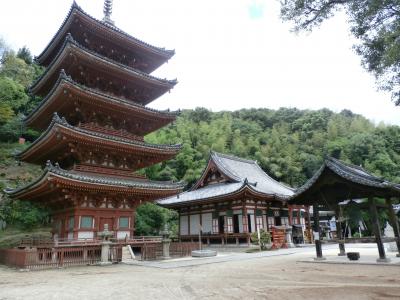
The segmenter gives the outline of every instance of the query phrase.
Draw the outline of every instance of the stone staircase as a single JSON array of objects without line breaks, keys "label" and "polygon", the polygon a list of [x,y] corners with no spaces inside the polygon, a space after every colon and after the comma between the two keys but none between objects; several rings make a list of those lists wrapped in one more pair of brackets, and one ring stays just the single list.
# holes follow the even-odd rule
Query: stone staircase
[{"label": "stone staircase", "polygon": [[127,264],[136,262],[136,259],[134,254],[132,250],[130,245],[129,245],[122,247],[122,263],[127,263]]}]

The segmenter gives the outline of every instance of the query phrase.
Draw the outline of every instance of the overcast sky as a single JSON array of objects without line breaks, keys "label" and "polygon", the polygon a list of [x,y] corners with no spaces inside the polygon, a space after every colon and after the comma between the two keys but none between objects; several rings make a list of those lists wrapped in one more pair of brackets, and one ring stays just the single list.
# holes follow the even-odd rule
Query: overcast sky
[{"label": "overcast sky", "polygon": [[[114,0],[112,18],[117,26],[132,35],[154,45],[176,50],[176,55],[153,75],[170,79],[177,78],[179,83],[172,91],[153,102],[151,106],[160,109],[180,109],[204,106],[214,111],[258,107],[272,108],[291,107],[317,109],[326,107],[338,112],[345,108],[361,114],[374,121],[400,125],[400,107],[396,108],[390,100],[390,95],[376,90],[374,78],[361,67],[359,58],[352,49],[355,40],[350,36],[344,14],[338,15],[310,33],[295,34],[290,32],[290,25],[279,20],[279,1],[275,0],[179,0]],[[34,55],[39,55],[62,23],[71,5],[71,0],[14,0],[2,1],[0,13],[0,35],[15,49],[27,44]],[[87,12],[97,18],[102,18],[103,0],[77,0],[78,4]]]}]

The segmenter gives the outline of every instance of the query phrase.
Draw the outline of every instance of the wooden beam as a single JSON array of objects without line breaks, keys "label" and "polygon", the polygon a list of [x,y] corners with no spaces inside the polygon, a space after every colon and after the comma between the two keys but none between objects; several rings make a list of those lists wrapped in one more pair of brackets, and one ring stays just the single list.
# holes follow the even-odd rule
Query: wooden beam
[{"label": "wooden beam", "polygon": [[396,243],[398,251],[399,252],[395,255],[400,258],[400,237],[399,230],[400,232],[399,225],[399,220],[394,211],[392,204],[391,198],[389,197],[385,199],[386,201],[387,208],[389,213],[389,218],[393,227],[394,234],[397,239],[396,238]]},{"label": "wooden beam", "polygon": [[[340,241],[341,240],[343,239],[342,232],[342,223],[339,218],[340,214],[340,206],[338,205],[335,210],[336,227],[337,237]],[[343,242],[339,242],[339,251],[338,256],[345,256],[346,254],[345,250],[345,246]]]},{"label": "wooden beam", "polygon": [[316,203],[314,203],[313,208],[314,229],[313,227],[314,234],[314,238],[316,250],[316,258],[313,259],[317,260],[325,260],[325,259],[322,254],[322,247],[320,237],[320,232],[319,215],[319,211],[318,204]]},{"label": "wooden beam", "polygon": [[384,246],[382,240],[381,232],[380,227],[377,210],[374,197],[370,196],[368,199],[368,203],[370,207],[370,211],[372,219],[374,235],[375,235],[375,239],[377,244],[379,255],[379,259],[378,257],[377,262],[387,262],[391,260],[387,258],[386,257]]}]

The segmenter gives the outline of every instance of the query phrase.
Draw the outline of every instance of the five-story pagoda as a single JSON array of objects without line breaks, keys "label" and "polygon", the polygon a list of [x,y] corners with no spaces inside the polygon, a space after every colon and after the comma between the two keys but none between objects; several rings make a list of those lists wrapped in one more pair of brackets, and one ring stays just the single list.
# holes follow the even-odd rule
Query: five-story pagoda
[{"label": "five-story pagoda", "polygon": [[145,143],[143,136],[166,125],[175,119],[175,113],[156,111],[145,106],[174,87],[176,80],[164,80],[149,74],[171,58],[175,52],[149,45],[127,34],[114,26],[110,18],[112,0],[105,0],[104,19],[100,21],[88,15],[74,2],[69,13],[58,31],[45,49],[35,60],[47,69],[31,87],[31,93],[45,97],[36,108],[26,119],[26,125],[44,131],[38,139],[18,155],[20,160],[46,166],[43,174],[30,184],[7,192],[12,197],[39,203],[51,208],[55,235],[60,238],[76,239],[96,237],[96,232],[103,230],[105,224],[121,238],[132,236],[134,231],[134,215],[136,207],[141,203],[173,195],[181,191],[183,186],[179,183],[150,181],[135,171],[171,158],[179,151],[181,145],[157,145]]}]

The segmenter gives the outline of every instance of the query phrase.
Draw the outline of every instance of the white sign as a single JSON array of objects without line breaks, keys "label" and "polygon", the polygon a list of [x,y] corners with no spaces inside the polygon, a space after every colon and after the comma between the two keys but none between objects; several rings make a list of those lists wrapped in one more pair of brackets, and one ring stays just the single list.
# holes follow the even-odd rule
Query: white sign
[{"label": "white sign", "polygon": [[331,220],[330,222],[329,220],[330,231],[335,231],[337,230],[336,226],[336,222],[335,220]]},{"label": "white sign", "polygon": [[319,232],[314,232],[316,231],[313,232],[314,240],[319,240],[320,239],[319,236]]}]

